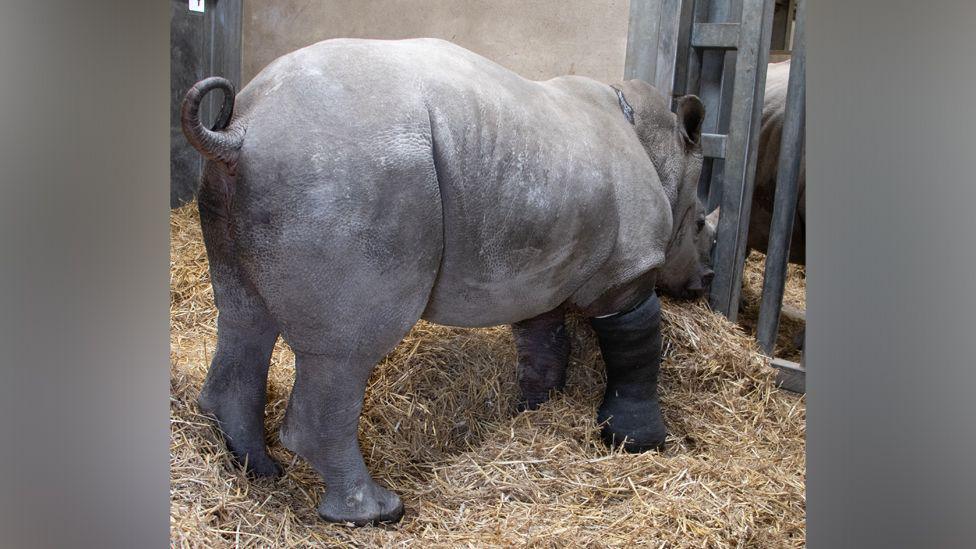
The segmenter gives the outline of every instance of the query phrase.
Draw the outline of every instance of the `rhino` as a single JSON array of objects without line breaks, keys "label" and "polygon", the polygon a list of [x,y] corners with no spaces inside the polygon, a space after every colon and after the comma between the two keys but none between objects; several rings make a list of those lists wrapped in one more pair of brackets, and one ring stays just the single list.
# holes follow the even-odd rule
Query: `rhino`
[{"label": "rhino", "polygon": [[[694,95],[670,98],[638,79],[609,85],[575,75],[534,82],[449,42],[427,39],[389,41],[334,38],[300,49],[274,60],[239,92],[221,77],[205,78],[187,92],[180,112],[184,135],[205,159],[197,202],[218,314],[218,344],[197,404],[217,421],[234,456],[253,475],[277,476],[282,469],[268,454],[262,429],[271,349],[280,335],[295,352],[295,381],[279,436],[282,444],[309,462],[327,485],[317,511],[327,521],[359,525],[400,520],[404,511],[399,496],[371,478],[357,443],[357,428],[369,372],[420,320],[460,327],[515,325],[522,367],[558,379],[559,363],[546,364],[553,346],[539,340],[563,311],[575,311],[592,320],[607,367],[607,388],[598,415],[605,440],[635,452],[663,446],[666,433],[656,391],[661,352],[660,303],[655,290],[698,293],[709,275],[698,240],[706,223],[695,190],[702,162],[700,139],[705,107]],[[201,123],[199,109],[204,96],[215,89],[223,92],[222,108],[210,130]],[[521,390],[537,396],[549,381],[532,379]]]},{"label": "rhino", "polygon": [[[766,83],[760,130],[756,172],[747,241],[748,248],[766,253],[768,245],[773,209],[787,92],[790,70],[790,60],[768,64]],[[805,265],[805,148],[798,176],[798,193],[796,215],[791,236],[788,261],[792,263]]]},{"label": "rhino", "polygon": [[[757,163],[747,242],[747,248],[767,253],[774,204],[787,92],[790,70],[790,59],[768,65],[757,156]],[[803,147],[797,184],[797,206],[790,241],[788,262],[805,266],[805,149]],[[805,322],[805,311],[784,304],[780,311],[782,315],[795,321]],[[805,329],[794,334],[793,343],[798,349],[803,349],[805,342]]]}]

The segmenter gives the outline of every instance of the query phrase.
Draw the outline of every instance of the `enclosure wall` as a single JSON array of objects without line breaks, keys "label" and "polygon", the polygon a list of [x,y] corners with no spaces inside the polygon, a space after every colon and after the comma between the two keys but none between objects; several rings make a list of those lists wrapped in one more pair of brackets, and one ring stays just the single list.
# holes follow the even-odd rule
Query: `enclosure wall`
[{"label": "enclosure wall", "polygon": [[402,0],[278,0],[271,2],[260,0],[244,0],[242,82],[247,82],[268,63],[283,54],[324,39],[345,37],[397,39],[415,37],[434,37],[449,40],[489,58],[530,79],[544,79],[567,74],[579,74],[607,82],[619,80],[623,74],[628,25],[629,0],[594,2],[587,0],[542,0],[531,2],[516,0],[433,0],[426,2]]}]

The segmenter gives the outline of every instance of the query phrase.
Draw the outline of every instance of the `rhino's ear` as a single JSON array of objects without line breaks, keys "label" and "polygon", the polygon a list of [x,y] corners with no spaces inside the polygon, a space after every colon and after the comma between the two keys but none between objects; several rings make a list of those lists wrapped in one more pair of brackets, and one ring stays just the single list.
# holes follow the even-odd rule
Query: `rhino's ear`
[{"label": "rhino's ear", "polygon": [[676,112],[679,129],[687,150],[689,150],[699,145],[701,138],[701,129],[705,114],[705,109],[701,100],[696,95],[685,95],[677,98],[677,107]]}]

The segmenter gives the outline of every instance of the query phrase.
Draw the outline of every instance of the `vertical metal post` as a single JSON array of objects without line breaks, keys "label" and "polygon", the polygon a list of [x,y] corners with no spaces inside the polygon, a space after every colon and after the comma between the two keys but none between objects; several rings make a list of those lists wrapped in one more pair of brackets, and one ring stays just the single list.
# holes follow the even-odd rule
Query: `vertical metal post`
[{"label": "vertical metal post", "polygon": [[658,44],[658,27],[661,16],[661,0],[631,0],[630,5],[627,44],[624,73],[624,80],[638,79],[651,83],[656,70]]},{"label": "vertical metal post", "polygon": [[743,0],[732,104],[732,117],[730,126],[745,134],[731,135],[727,145],[724,170],[726,181],[741,183],[741,185],[723,185],[720,217],[714,260],[716,274],[711,287],[710,301],[713,308],[723,313],[734,322],[737,318],[746,246],[746,240],[751,204],[762,104],[764,96],[766,67],[773,11],[773,0]]},{"label": "vertical metal post", "polygon": [[674,55],[675,63],[674,80],[672,90],[673,95],[681,95],[690,93],[688,86],[691,72],[688,61],[689,57],[693,52],[691,45],[691,38],[695,17],[696,3],[708,0],[681,0],[678,21],[678,37]]},{"label": "vertical metal post", "polygon": [[[736,63],[736,52],[728,50],[725,54],[722,77],[721,104],[720,116],[717,134],[728,134],[730,125],[733,93],[732,89],[734,80]],[[711,212],[722,203],[722,184],[724,180],[724,169],[725,159],[714,159],[710,171],[711,180],[709,183],[705,203],[707,212]],[[741,0],[736,0],[736,10],[741,11]]]},{"label": "vertical metal post", "polygon": [[666,95],[670,95],[675,87],[675,75],[676,71],[678,42],[680,38],[681,30],[682,0],[661,0],[660,19],[658,30],[658,48],[654,79],[650,82],[660,91]]},{"label": "vertical metal post", "polygon": [[795,0],[776,0],[770,49],[774,51],[790,51],[790,35],[794,13],[794,4]]},{"label": "vertical metal post", "polygon": [[763,351],[772,356],[779,324],[791,240],[797,203],[799,172],[804,143],[805,117],[805,28],[806,0],[799,0],[796,13],[796,23],[778,164],[775,195],[766,260],[761,302],[757,328],[757,338]]},{"label": "vertical metal post", "polygon": [[789,0],[789,5],[787,18],[788,28],[788,34],[786,38],[786,49],[791,51],[793,49],[793,45],[795,41],[795,32],[796,30],[795,19],[797,7],[797,0]]},{"label": "vertical metal post", "polygon": [[[702,177],[709,180],[708,188],[699,190],[702,195],[707,194],[710,208],[720,201],[722,208],[713,263],[716,274],[710,296],[711,306],[734,321],[737,317],[752,193],[774,5],[774,0],[632,0],[625,76],[644,79],[655,84],[662,92],[701,93],[708,113],[702,140],[703,153],[710,161]],[[656,13],[657,25],[651,20]]]},{"label": "vertical metal post", "polygon": [[[699,95],[706,109],[706,116],[702,129],[704,133],[724,134],[728,132],[729,109],[731,105],[731,82],[734,72],[736,52],[721,50],[706,50],[694,53],[701,56],[700,76],[697,80],[697,89],[693,92]],[[711,193],[720,191],[724,159],[720,158],[704,158],[699,185],[699,198],[704,204],[709,205],[708,212],[713,209],[718,203],[708,204]],[[699,0],[696,4],[696,12],[701,12],[697,19],[715,23],[733,22],[742,0],[710,0],[706,2]]]},{"label": "vertical metal post", "polygon": [[630,7],[627,48],[625,60],[624,79],[640,79],[653,85],[666,95],[670,94],[674,85],[676,62],[676,54],[679,37],[682,0],[632,0]]}]

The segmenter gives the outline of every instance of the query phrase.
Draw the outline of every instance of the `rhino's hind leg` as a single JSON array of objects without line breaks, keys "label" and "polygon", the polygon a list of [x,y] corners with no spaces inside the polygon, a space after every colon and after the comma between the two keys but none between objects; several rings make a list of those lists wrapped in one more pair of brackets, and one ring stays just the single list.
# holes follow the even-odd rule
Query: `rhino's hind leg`
[{"label": "rhino's hind leg", "polygon": [[560,390],[565,386],[570,345],[564,321],[564,312],[561,307],[541,315],[512,324],[512,329],[518,354],[517,376],[520,392],[518,407],[519,411],[534,410],[549,399],[553,391]]},{"label": "rhino's hind leg", "polygon": [[310,462],[326,482],[326,491],[318,507],[319,515],[327,521],[361,525],[398,521],[405,511],[399,497],[373,481],[366,467],[357,442],[358,423],[363,404],[366,382],[375,363],[375,357],[351,355],[340,351],[327,354],[313,354],[296,352],[296,379],[280,434],[283,444]]},{"label": "rhino's hind leg", "polygon": [[[290,281],[276,292],[272,313],[283,327],[283,336],[296,355],[295,380],[280,434],[281,442],[312,465],[324,480],[326,490],[318,506],[319,515],[327,521],[360,525],[400,520],[405,510],[398,496],[375,482],[367,470],[357,439],[359,421],[368,378],[375,365],[400,342],[420,317],[427,303],[436,273],[437,249],[412,249],[425,262],[419,269],[406,259],[392,258],[400,264],[367,266],[360,263],[376,261],[370,257],[347,253],[331,265],[324,264],[319,271],[330,274],[319,283],[309,278]],[[285,278],[277,275],[275,281]]]},{"label": "rhino's hind leg", "polygon": [[227,201],[221,189],[234,185],[234,178],[218,165],[208,161],[204,170],[204,180],[199,192],[198,203],[202,231],[209,261],[209,268],[218,314],[218,339],[215,353],[198,401],[201,410],[214,416],[234,457],[251,474],[257,476],[277,476],[283,470],[267,453],[264,431],[264,412],[266,401],[267,378],[271,355],[280,329],[256,290],[245,276],[237,258],[235,241],[230,236]]},{"label": "rhino's hind leg", "polygon": [[203,411],[215,416],[229,448],[238,462],[246,467],[247,472],[256,476],[278,476],[283,470],[267,453],[264,431],[264,412],[266,400],[266,388],[270,359],[278,334],[278,329],[257,296],[243,286],[233,288],[229,280],[220,276],[220,268],[212,270],[219,309],[217,346],[198,404]]},{"label": "rhino's hind leg", "polygon": [[602,426],[602,436],[609,445],[624,445],[625,450],[637,452],[652,449],[663,449],[667,432],[660,407],[657,390],[662,348],[660,300],[653,294],[634,310],[608,317],[591,319],[591,323],[598,337],[607,372],[607,386],[603,401],[598,412],[598,421]]}]

